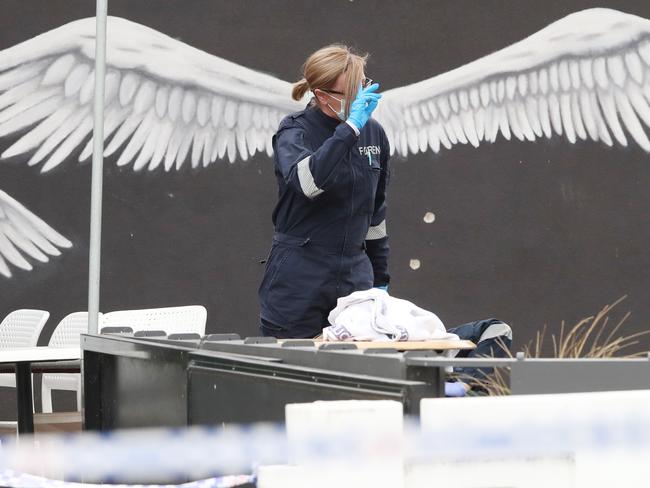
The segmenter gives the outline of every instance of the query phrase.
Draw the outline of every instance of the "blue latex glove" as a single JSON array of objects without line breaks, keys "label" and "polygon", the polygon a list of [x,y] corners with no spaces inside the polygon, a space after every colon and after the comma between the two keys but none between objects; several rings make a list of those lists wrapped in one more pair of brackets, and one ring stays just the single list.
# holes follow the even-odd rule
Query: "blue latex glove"
[{"label": "blue latex glove", "polygon": [[374,92],[379,88],[379,84],[375,83],[366,88],[362,88],[361,84],[359,84],[359,89],[355,98],[350,107],[350,113],[347,120],[353,124],[360,131],[366,123],[377,106],[378,102],[382,95]]},{"label": "blue latex glove", "polygon": [[374,286],[374,288],[383,290],[387,292],[389,287],[387,283],[386,285],[384,285]]},{"label": "blue latex glove", "polygon": [[461,382],[445,382],[445,397],[462,397],[466,396],[467,392],[467,388],[465,383]]}]

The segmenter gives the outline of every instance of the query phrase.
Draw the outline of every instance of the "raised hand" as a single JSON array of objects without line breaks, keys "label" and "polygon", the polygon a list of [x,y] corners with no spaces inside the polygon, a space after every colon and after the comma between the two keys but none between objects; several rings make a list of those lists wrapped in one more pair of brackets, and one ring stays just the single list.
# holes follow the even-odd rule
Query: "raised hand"
[{"label": "raised hand", "polygon": [[379,87],[379,83],[375,83],[364,89],[359,83],[359,89],[355,98],[351,105],[348,120],[350,122],[356,126],[360,131],[367,122],[382,96],[382,95],[376,92]]}]

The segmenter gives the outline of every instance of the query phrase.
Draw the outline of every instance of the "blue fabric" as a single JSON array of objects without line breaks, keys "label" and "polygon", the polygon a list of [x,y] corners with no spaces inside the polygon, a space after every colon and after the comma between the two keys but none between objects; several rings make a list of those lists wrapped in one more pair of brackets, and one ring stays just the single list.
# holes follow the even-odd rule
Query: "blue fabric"
[{"label": "blue fabric", "polygon": [[462,397],[466,396],[467,392],[463,382],[445,382],[445,397]]},{"label": "blue fabric", "polygon": [[[500,319],[490,318],[464,324],[460,326],[449,329],[448,332],[458,335],[461,340],[469,340],[475,343],[477,347],[472,350],[461,350],[456,357],[466,357],[471,358],[490,357],[501,358],[508,357],[512,341],[507,336],[503,335],[485,340],[479,340],[487,328],[494,324],[503,323]],[[454,368],[454,372],[476,378],[480,380],[493,372],[493,368],[475,368]]]},{"label": "blue fabric", "polygon": [[[354,292],[389,283],[388,262],[389,251],[388,238],[366,240],[369,228],[385,221],[386,207],[385,193],[389,178],[389,145],[383,129],[374,119],[368,120],[358,137],[350,126],[326,115],[315,105],[310,104],[304,110],[284,117],[273,139],[275,170],[278,186],[278,201],[272,217],[276,232],[266,262],[265,273],[259,288],[261,333],[278,337],[314,337],[327,325],[327,316],[336,305],[336,299]],[[307,160],[313,184],[323,192],[309,198],[304,192],[297,163]]]}]

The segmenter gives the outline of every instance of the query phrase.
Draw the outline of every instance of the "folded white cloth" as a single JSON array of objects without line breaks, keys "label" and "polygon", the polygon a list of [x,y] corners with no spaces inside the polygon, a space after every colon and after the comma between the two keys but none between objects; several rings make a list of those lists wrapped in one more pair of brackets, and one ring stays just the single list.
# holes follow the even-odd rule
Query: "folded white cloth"
[{"label": "folded white cloth", "polygon": [[392,297],[384,290],[374,288],[369,290],[359,291],[338,299],[336,308],[329,313],[328,321],[332,325],[323,329],[323,336],[325,340],[388,341],[441,340],[445,339],[458,340],[458,336],[447,332],[441,320],[433,313],[423,309],[406,300]]}]

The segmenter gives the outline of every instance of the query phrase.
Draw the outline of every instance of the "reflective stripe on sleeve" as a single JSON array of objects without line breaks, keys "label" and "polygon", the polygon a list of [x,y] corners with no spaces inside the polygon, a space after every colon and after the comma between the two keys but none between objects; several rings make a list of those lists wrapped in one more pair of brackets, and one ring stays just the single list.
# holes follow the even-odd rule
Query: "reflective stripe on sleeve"
[{"label": "reflective stripe on sleeve", "polygon": [[366,240],[372,240],[379,239],[383,238],[387,236],[386,225],[386,220],[383,220],[379,225],[375,226],[371,226],[368,231],[366,238]]},{"label": "reflective stripe on sleeve", "polygon": [[309,166],[310,157],[308,157],[298,162],[297,167],[298,178],[302,191],[308,198],[312,199],[321,194],[324,190],[318,188],[315,182]]}]

